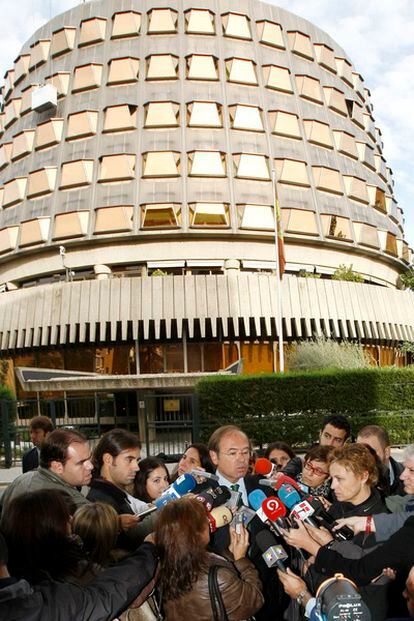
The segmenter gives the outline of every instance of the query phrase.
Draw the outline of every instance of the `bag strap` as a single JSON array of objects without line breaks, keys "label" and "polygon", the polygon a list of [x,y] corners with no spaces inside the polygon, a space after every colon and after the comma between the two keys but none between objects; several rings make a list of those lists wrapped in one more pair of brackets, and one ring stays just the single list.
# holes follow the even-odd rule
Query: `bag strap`
[{"label": "bag strap", "polygon": [[217,574],[219,567],[218,565],[212,565],[209,569],[208,578],[208,582],[209,594],[212,608],[213,616],[213,621],[228,621],[228,617],[226,611],[218,583]]}]

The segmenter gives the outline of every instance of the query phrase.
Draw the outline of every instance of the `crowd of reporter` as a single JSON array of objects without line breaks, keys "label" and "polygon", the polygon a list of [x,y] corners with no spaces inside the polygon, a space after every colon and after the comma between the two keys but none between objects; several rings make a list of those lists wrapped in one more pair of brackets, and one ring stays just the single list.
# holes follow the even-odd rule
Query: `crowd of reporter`
[{"label": "crowd of reporter", "polygon": [[282,438],[271,438],[262,458],[253,452],[249,438],[232,424],[215,430],[207,444],[190,444],[172,474],[159,456],[141,459],[141,445],[136,435],[124,429],[111,429],[100,438],[92,453],[87,438],[73,429],[54,429],[47,417],[37,417],[31,421],[31,435],[34,447],[23,460],[23,472],[6,490],[1,498],[0,547],[0,618],[10,621],[70,621],[154,620],[241,621],[254,618],[258,621],[299,621],[310,617],[311,621],[381,621],[414,617],[414,491],[414,445],[407,447],[402,464],[392,459],[387,431],[373,424],[355,431],[356,443],[351,442],[351,424],[340,415],[324,419],[318,440],[301,458]]}]

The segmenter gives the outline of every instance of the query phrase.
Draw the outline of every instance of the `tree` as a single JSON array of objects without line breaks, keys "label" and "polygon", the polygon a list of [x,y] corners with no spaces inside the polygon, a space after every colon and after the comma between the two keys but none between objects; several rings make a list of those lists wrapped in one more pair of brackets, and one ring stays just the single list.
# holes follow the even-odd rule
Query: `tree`
[{"label": "tree", "polygon": [[411,266],[406,272],[400,275],[400,279],[404,287],[409,289],[414,290],[414,268]]}]

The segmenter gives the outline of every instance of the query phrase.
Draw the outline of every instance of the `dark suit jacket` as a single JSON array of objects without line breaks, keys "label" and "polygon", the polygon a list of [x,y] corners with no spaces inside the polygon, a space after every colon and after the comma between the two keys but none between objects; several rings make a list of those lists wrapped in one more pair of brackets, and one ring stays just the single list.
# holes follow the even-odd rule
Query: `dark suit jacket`
[{"label": "dark suit jacket", "polygon": [[[259,532],[267,528],[257,516],[250,523],[248,527],[250,534],[250,544],[248,555],[258,570],[263,586],[263,594],[265,599],[265,603],[259,612],[255,614],[256,621],[282,621],[283,617],[283,612],[288,605],[289,599],[285,595],[277,575],[275,568],[268,568],[262,557],[262,552],[256,544],[255,538]],[[213,551],[219,554],[226,556],[227,550],[230,543],[229,527],[225,526],[218,529],[211,537],[210,546]],[[268,496],[274,495],[274,492],[268,487],[261,487],[259,483],[260,476],[248,475],[243,478],[248,496],[254,489],[260,489]],[[215,487],[219,484],[214,481],[209,481],[208,487]],[[201,484],[204,490],[206,488],[206,484]],[[193,492],[201,491],[197,487]],[[283,541],[278,542],[283,545]]]},{"label": "dark suit jacket", "polygon": [[[390,495],[405,495],[404,487],[403,483],[399,478],[404,469],[403,464],[390,457],[390,469],[392,469],[394,474],[394,481],[392,485],[390,483]],[[389,478],[389,471],[388,474],[388,480]]]},{"label": "dark suit jacket", "polygon": [[22,467],[23,473],[29,472],[29,471],[37,469],[39,465],[39,453],[36,446],[32,448],[23,455],[22,460]]}]

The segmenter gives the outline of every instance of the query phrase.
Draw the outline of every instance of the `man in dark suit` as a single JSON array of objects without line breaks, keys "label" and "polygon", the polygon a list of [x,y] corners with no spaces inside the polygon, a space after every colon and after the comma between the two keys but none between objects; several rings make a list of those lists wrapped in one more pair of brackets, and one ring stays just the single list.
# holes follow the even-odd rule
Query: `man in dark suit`
[{"label": "man in dark suit", "polygon": [[23,473],[37,469],[39,462],[40,449],[45,440],[50,432],[54,431],[54,426],[50,418],[46,416],[37,416],[32,418],[29,425],[29,431],[31,440],[34,445],[34,447],[24,454],[22,458],[22,467]]},{"label": "man in dark suit", "polygon": [[367,425],[358,432],[357,443],[364,443],[371,447],[375,452],[382,463],[389,487],[387,495],[405,495],[404,484],[400,477],[404,469],[403,464],[398,462],[391,457],[391,451],[389,434],[384,427],[377,425]]},{"label": "man in dark suit", "polygon": [[[262,489],[266,495],[270,495],[268,487],[261,488],[258,475],[247,475],[251,453],[251,444],[249,438],[237,426],[228,425],[216,429],[210,438],[208,445],[211,460],[217,469],[218,485],[240,492],[243,505],[249,506],[248,495],[256,489]],[[261,610],[255,615],[258,621],[278,621],[282,619],[283,610],[286,605],[286,600],[275,569],[269,569],[263,559],[262,554],[255,541],[258,532],[266,528],[257,516],[249,523],[250,541],[250,546],[248,555],[256,567],[262,580],[265,603]],[[213,534],[211,540],[211,546],[216,552],[221,553],[226,552],[230,542],[229,527],[222,527]]]}]

